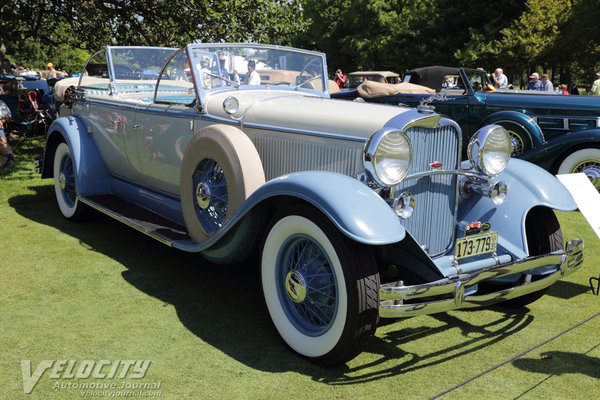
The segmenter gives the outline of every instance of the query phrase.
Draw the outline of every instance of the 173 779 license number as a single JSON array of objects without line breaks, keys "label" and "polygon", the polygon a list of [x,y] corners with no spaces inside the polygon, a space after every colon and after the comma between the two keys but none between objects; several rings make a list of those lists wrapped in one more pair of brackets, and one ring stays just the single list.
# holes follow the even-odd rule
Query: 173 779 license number
[{"label": "173 779 license number", "polygon": [[457,240],[455,246],[455,258],[458,259],[469,257],[477,255],[495,252],[497,247],[498,233],[496,232],[487,233],[464,237]]}]

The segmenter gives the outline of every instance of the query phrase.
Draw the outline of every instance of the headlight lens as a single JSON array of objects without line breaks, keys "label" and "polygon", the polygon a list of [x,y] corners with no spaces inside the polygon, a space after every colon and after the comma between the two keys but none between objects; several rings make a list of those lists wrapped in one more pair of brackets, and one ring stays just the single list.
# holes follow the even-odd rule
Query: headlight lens
[{"label": "headlight lens", "polygon": [[504,128],[498,125],[487,125],[476,132],[470,141],[468,148],[468,157],[472,164],[480,173],[484,173],[488,175],[496,175],[503,171],[509,160],[511,152],[511,143],[509,134]]},{"label": "headlight lens", "polygon": [[375,133],[368,142],[365,151],[365,167],[372,177],[379,185],[386,186],[392,186],[401,182],[407,174],[412,160],[412,149],[410,141],[404,132],[394,130],[384,129]]}]

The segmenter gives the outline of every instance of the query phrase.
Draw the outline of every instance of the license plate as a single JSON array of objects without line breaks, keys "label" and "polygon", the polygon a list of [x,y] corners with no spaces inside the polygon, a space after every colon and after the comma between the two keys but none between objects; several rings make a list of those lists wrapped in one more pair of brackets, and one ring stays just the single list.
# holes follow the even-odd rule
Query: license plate
[{"label": "license plate", "polygon": [[498,232],[490,232],[492,233],[487,233],[470,236],[463,238],[457,240],[455,246],[455,258],[458,259],[469,257],[482,254],[496,252],[497,244]]}]

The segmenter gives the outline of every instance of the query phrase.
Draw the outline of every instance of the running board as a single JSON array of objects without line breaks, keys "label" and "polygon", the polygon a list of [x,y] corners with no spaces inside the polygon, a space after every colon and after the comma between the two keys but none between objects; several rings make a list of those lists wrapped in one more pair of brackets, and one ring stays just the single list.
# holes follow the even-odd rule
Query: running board
[{"label": "running board", "polygon": [[177,223],[167,219],[153,212],[129,202],[111,194],[100,194],[102,195],[81,196],[79,201],[145,234],[171,247],[174,241],[187,241],[191,240],[185,227]]}]

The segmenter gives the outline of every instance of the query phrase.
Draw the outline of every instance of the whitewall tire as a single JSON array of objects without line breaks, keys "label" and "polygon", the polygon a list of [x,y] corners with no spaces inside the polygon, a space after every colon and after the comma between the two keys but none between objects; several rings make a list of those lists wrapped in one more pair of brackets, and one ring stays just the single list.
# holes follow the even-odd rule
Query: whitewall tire
[{"label": "whitewall tire", "polygon": [[339,232],[325,216],[307,206],[296,206],[278,214],[271,223],[263,247],[261,263],[261,275],[263,291],[268,311],[277,330],[285,342],[296,352],[320,364],[329,365],[346,361],[354,356],[364,338],[375,332],[378,316],[378,299],[379,275],[370,249],[350,241]]},{"label": "whitewall tire", "polygon": [[83,216],[84,205],[78,200],[78,195],[77,170],[69,146],[63,142],[58,145],[54,154],[54,163],[53,167],[54,185],[57,202],[62,215],[66,218],[75,221],[80,220]]},{"label": "whitewall tire", "polygon": [[598,191],[600,191],[600,149],[596,148],[585,148],[573,152],[562,161],[558,169],[557,174],[585,173]]}]

